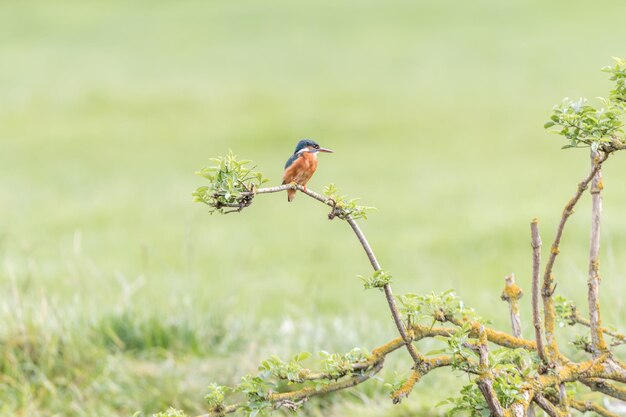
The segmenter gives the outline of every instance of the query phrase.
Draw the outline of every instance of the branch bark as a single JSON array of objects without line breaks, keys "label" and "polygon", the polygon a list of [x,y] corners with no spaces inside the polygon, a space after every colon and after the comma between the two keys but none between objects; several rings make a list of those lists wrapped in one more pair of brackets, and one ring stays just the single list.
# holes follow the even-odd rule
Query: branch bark
[{"label": "branch bark", "polygon": [[603,187],[602,180],[602,172],[598,161],[601,157],[599,153],[592,150],[591,155],[591,159],[592,167],[597,167],[591,183],[592,212],[590,242],[589,261],[588,294],[589,316],[590,327],[592,343],[592,356],[597,357],[607,350],[601,327],[601,323],[599,299],[599,283],[600,279],[599,272],[600,227],[601,216],[602,212],[602,198],[601,191]]},{"label": "branch bark", "polygon": [[530,224],[531,230],[531,245],[533,250],[532,261],[532,309],[533,325],[535,332],[535,338],[537,346],[537,352],[544,364],[548,363],[545,352],[543,341],[539,302],[539,281],[541,258],[541,247],[542,243],[538,226],[538,219],[533,219]]}]

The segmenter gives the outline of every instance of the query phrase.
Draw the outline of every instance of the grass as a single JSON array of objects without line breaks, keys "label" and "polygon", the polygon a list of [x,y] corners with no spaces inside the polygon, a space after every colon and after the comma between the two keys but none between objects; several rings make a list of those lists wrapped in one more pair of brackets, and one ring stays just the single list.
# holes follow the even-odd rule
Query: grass
[{"label": "grass", "polygon": [[[370,273],[365,259],[346,225],[325,220],[325,208],[299,195],[292,205],[281,195],[259,197],[251,208],[238,215],[208,216],[203,206],[191,204],[190,192],[203,182],[192,174],[210,158],[231,150],[255,163],[274,184],[280,182],[281,169],[298,138],[311,136],[337,153],[324,156],[310,187],[319,191],[329,183],[379,209],[363,226],[384,267],[394,274],[396,293],[440,291],[452,288],[498,326],[505,327],[505,305],[493,305],[507,273],[514,271],[527,291],[530,268],[528,221],[539,216],[545,244],[555,230],[560,210],[589,166],[585,151],[560,151],[561,141],[541,131],[550,107],[564,96],[603,96],[610,86],[598,68],[610,63],[610,56],[624,56],[624,2],[604,0],[590,6],[563,2],[482,1],[456,5],[420,2],[252,2],[49,2],[33,1],[0,4],[0,265],[1,310],[0,325],[0,413],[21,416],[150,414],[169,405],[200,413],[204,388],[210,382],[233,383],[266,356],[304,350],[349,350],[352,346],[373,347],[394,335],[381,295],[362,291],[358,276]],[[607,165],[602,265],[606,322],[619,325],[624,305],[614,294],[624,293],[626,222],[622,215],[626,194],[619,184],[626,170],[619,155]],[[369,383],[347,403],[329,398],[307,408],[309,415],[407,415],[411,409],[429,410],[451,383],[441,372],[426,379],[407,406],[397,407],[378,401],[382,384]],[[588,203],[586,198],[572,219],[556,269],[560,292],[584,305]]]}]

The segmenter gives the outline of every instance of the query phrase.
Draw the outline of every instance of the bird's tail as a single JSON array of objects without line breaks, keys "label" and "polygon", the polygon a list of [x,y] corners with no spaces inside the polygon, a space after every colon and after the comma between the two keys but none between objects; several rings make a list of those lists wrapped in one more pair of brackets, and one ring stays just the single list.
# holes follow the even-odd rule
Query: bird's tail
[{"label": "bird's tail", "polygon": [[294,200],[296,194],[296,190],[294,189],[288,189],[287,192],[288,198],[288,202],[290,202]]}]

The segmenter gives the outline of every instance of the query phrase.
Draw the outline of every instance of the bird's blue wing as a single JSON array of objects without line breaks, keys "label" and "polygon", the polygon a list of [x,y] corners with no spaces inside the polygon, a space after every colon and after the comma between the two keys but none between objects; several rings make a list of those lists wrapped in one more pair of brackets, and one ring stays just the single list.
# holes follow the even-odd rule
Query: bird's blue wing
[{"label": "bird's blue wing", "polygon": [[300,154],[294,154],[288,159],[285,165],[284,169],[286,169],[294,163],[296,159],[302,155]]}]

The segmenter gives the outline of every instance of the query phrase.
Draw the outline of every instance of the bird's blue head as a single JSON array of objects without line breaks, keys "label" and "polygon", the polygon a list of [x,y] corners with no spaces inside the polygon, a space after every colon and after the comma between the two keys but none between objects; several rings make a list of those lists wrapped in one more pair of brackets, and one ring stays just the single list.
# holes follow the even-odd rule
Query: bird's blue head
[{"label": "bird's blue head", "polygon": [[297,144],[293,155],[303,152],[307,151],[312,152],[324,152],[333,153],[334,151],[325,148],[321,148],[318,143],[310,139],[301,139]]}]

